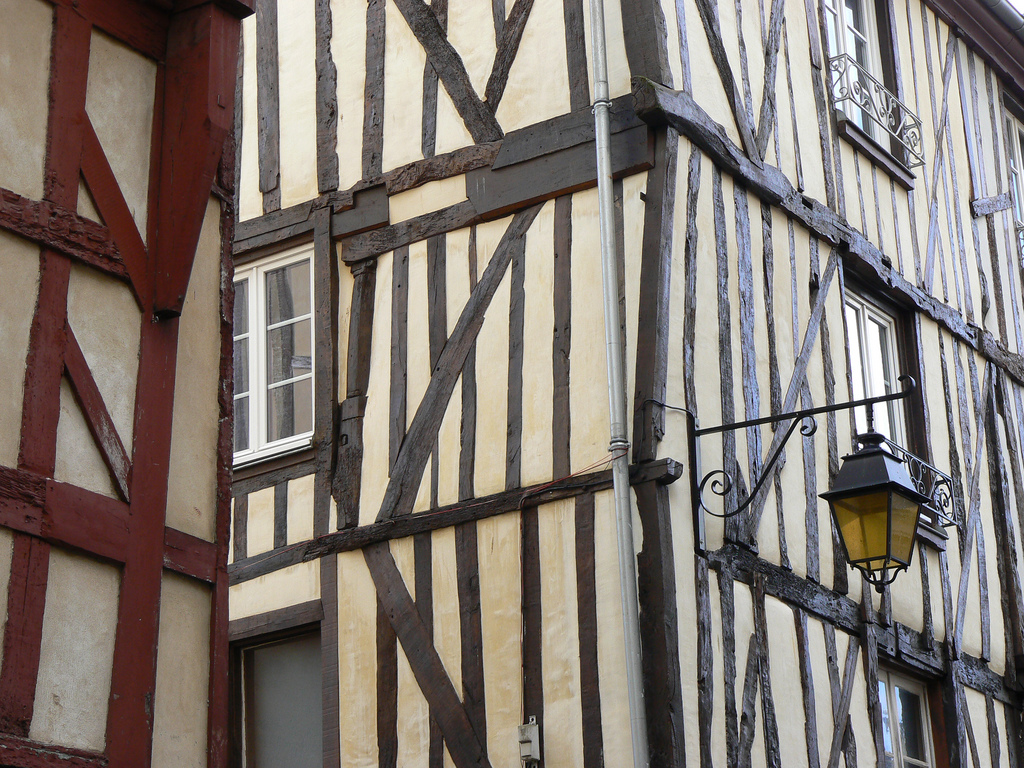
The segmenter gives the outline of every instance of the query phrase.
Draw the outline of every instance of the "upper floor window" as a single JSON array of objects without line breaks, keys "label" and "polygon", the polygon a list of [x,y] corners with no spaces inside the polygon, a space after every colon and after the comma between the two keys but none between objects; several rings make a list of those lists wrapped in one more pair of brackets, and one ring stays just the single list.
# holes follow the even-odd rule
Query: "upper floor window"
[{"label": "upper floor window", "polygon": [[1013,116],[1007,116],[1007,129],[1006,133],[1009,151],[1010,189],[1013,202],[1013,216],[1020,257],[1024,259],[1024,124]]},{"label": "upper floor window", "polygon": [[313,343],[311,246],[303,246],[236,270],[234,317],[234,458],[236,465],[309,444],[313,430]]},{"label": "upper floor window", "polygon": [[[829,52],[831,57],[848,56],[862,69],[879,80],[883,79],[879,45],[879,28],[876,20],[873,0],[821,0],[825,18]],[[847,117],[854,122],[869,135],[873,135],[873,127],[862,104],[850,99],[849,105],[844,103],[843,110]],[[858,78],[853,78],[852,83],[860,85]]]},{"label": "upper floor window", "polygon": [[878,687],[882,716],[883,743],[886,754],[886,765],[892,768],[933,768],[935,762],[930,735],[931,727],[926,690],[922,684],[891,672],[879,670]]},{"label": "upper floor window", "polygon": [[[853,399],[860,399],[887,395],[900,391],[899,338],[897,317],[878,304],[854,292],[847,291],[845,307],[848,349],[851,374]],[[900,445],[905,445],[905,426],[902,401],[894,401],[874,406],[874,429]],[[857,433],[867,432],[867,416],[864,408],[855,408],[854,412]]]}]

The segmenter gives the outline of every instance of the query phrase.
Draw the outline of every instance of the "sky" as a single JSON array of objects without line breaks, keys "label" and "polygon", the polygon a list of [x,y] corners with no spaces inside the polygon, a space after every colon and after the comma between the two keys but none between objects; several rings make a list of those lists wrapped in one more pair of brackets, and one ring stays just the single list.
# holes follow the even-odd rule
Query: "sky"
[{"label": "sky", "polygon": [[1024,13],[1024,0],[1008,0],[1009,3],[1022,13]]}]

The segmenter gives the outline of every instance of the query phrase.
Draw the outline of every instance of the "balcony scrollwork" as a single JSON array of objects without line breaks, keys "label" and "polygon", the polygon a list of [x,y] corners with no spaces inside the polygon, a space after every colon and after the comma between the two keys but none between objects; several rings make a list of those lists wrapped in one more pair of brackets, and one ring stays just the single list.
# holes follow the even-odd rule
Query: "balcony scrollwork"
[{"label": "balcony scrollwork", "polygon": [[833,106],[854,118],[861,116],[880,128],[906,150],[905,165],[910,168],[925,164],[922,142],[922,122],[879,81],[869,73],[849,54],[842,54],[829,59]]}]

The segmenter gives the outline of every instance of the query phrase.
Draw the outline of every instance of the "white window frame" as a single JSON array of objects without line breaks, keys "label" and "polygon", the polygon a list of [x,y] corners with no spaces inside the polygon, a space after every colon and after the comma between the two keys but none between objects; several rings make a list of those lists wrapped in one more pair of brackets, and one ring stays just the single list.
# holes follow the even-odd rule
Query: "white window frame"
[{"label": "white window frame", "polygon": [[1006,137],[1008,148],[1009,181],[1012,200],[1011,214],[1013,219],[1015,235],[1018,251],[1018,260],[1024,260],[1024,124],[1013,115],[1006,112]]},{"label": "white window frame", "polygon": [[[846,54],[880,82],[886,82],[881,55],[881,37],[874,0],[854,0],[859,18],[852,20],[847,17],[847,0],[822,0],[826,29],[826,43],[830,58]],[[878,139],[878,130],[871,119],[865,117],[861,108],[854,106],[837,109],[843,117],[852,122],[872,139]],[[859,38],[865,44],[866,60],[856,54],[856,45],[851,46],[851,38]],[[857,28],[858,22],[862,25],[863,31]]]},{"label": "white window frame", "polygon": [[[268,395],[267,372],[266,273],[304,261],[309,261],[309,283],[310,313],[291,319],[291,321],[309,319],[311,342],[311,352],[315,350],[316,339],[313,312],[315,301],[313,278],[313,243],[308,243],[253,262],[235,270],[234,285],[247,280],[249,285],[247,306],[248,332],[233,339],[249,338],[249,391],[243,395],[249,397],[249,447],[233,454],[235,468],[274,456],[305,448],[311,444],[314,429],[274,441],[267,440],[267,409]],[[313,424],[315,412],[315,386],[311,385],[310,425]],[[311,364],[311,372],[287,381],[291,382],[314,378],[316,368]],[[233,393],[234,400],[238,401],[239,395]]]},{"label": "white window frame", "polygon": [[[887,758],[891,756],[893,768],[935,768],[935,755],[932,737],[932,723],[926,686],[921,682],[885,669],[879,669],[878,680],[880,689],[884,688],[885,698],[883,704],[883,739],[888,738],[885,748]],[[921,703],[921,720],[918,724],[920,731],[918,735],[926,753],[924,761],[906,756],[898,699],[895,693],[896,686],[917,696]]]},{"label": "white window frame", "polygon": [[[897,318],[878,304],[853,290],[847,289],[844,304],[844,315],[846,322],[848,363],[850,367],[853,399],[883,396],[900,391],[901,387],[897,379],[902,372],[900,366],[900,336]],[[905,413],[901,400],[875,406],[875,428],[899,446],[906,446],[906,426]],[[879,350],[880,357],[875,360],[869,351],[868,332],[871,328],[885,332],[887,350]],[[866,431],[867,417],[866,408],[853,409],[857,432]],[[883,426],[888,421],[892,434],[886,434]],[[883,410],[888,414],[888,419],[880,419]],[[855,315],[851,323],[851,311]]]}]

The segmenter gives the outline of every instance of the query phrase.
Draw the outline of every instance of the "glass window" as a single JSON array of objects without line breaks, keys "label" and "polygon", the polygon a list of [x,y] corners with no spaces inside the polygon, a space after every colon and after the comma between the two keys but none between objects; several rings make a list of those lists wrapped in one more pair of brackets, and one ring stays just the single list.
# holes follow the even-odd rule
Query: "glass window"
[{"label": "glass window", "polygon": [[1013,202],[1013,216],[1020,258],[1024,259],[1024,124],[1013,117],[1007,117],[1007,139],[1009,154],[1010,190]]},{"label": "glass window", "polygon": [[234,456],[236,465],[308,444],[313,430],[313,371],[312,367],[314,334],[312,311],[311,248],[306,246],[236,271],[234,322]]},{"label": "glass window", "polygon": [[845,75],[833,86],[851,88],[851,96],[842,102],[842,109],[846,117],[869,135],[874,137],[873,122],[868,119],[865,108],[877,95],[869,77],[885,83],[879,44],[879,27],[876,19],[873,0],[822,0],[825,19],[827,44],[830,57],[849,56],[857,66],[844,68]]},{"label": "glass window", "polygon": [[[853,400],[892,394],[900,390],[898,377],[901,373],[899,365],[897,323],[895,318],[876,304],[855,293],[847,291],[845,308],[848,350]],[[874,426],[876,430],[899,445],[906,445],[902,400],[874,406]],[[866,408],[855,408],[854,412],[857,433],[867,432]]]},{"label": "glass window", "polygon": [[883,738],[887,768],[931,768],[934,764],[930,734],[931,730],[925,689],[923,684],[881,669],[879,674],[878,687],[882,716]]},{"label": "glass window", "polygon": [[318,632],[245,649],[241,654],[242,672],[242,748],[244,768],[319,768],[323,765],[322,748],[322,698],[320,638]]}]

